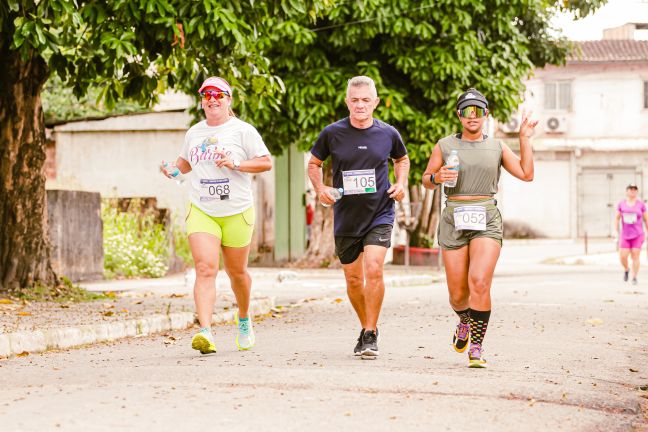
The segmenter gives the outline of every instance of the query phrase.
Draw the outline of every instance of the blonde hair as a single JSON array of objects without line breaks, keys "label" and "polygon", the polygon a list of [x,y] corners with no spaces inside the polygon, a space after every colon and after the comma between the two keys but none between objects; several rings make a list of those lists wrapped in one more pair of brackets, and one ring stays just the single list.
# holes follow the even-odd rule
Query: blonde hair
[{"label": "blonde hair", "polygon": [[374,97],[377,97],[377,91],[374,80],[367,76],[356,76],[348,80],[347,91],[347,96],[351,87],[369,86]]}]

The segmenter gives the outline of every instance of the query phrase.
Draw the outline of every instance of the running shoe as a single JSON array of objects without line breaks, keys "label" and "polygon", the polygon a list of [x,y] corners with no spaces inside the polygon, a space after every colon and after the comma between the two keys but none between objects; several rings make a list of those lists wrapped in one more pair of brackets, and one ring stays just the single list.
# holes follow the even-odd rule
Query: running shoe
[{"label": "running shoe", "polygon": [[453,346],[455,350],[460,353],[464,352],[467,348],[470,337],[470,323],[464,323],[458,322],[453,338]]},{"label": "running shoe", "polygon": [[216,349],[211,332],[207,330],[202,330],[194,335],[192,339],[192,348],[199,351],[202,354],[206,354],[215,353]]},{"label": "running shoe", "polygon": [[235,321],[238,327],[238,333],[236,337],[236,344],[239,350],[250,350],[254,346],[255,342],[255,337],[253,329],[251,317],[247,320],[239,321],[238,310],[235,315]]},{"label": "running shoe", "polygon": [[624,282],[627,282],[629,278],[629,270],[625,270],[627,271],[624,271],[624,279],[623,277]]},{"label": "running shoe", "polygon": [[359,336],[357,340],[357,343],[354,349],[354,356],[359,356],[361,355],[362,347],[362,339],[365,331],[364,328],[361,331]]},{"label": "running shoe", "polygon": [[[361,355],[362,347],[362,338],[365,331],[364,328],[361,331],[359,336],[357,340],[357,343],[354,349],[354,354],[355,356],[359,356]],[[376,328],[376,337],[378,343],[380,340],[380,334],[378,328]]]},{"label": "running shoe", "polygon": [[362,341],[361,358],[366,359],[376,359],[379,353],[377,342],[377,335],[375,331],[369,330],[365,330],[365,331],[362,337]]},{"label": "running shoe", "polygon": [[481,344],[471,344],[469,352],[469,368],[487,368],[487,363],[483,356],[483,352]]},{"label": "running shoe", "polygon": [[637,285],[638,283],[638,281],[636,277],[632,279],[632,283],[633,285]]}]

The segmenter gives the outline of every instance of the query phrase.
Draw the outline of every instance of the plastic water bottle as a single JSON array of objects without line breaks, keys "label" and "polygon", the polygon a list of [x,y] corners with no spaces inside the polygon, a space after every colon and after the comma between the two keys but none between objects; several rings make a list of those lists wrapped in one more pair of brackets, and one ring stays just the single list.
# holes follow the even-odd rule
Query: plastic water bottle
[{"label": "plastic water bottle", "polygon": [[[343,189],[341,188],[328,188],[327,190],[328,194],[334,198],[336,202],[337,201],[342,197],[343,193]],[[330,205],[325,203],[321,202],[322,206],[326,207],[330,207]]]},{"label": "plastic water bottle", "polygon": [[185,180],[185,179],[183,175],[180,171],[178,167],[172,162],[164,162],[163,161],[162,166],[165,170],[171,177],[175,179],[176,183],[179,185],[183,185]]},{"label": "plastic water bottle", "polygon": [[[446,162],[446,166],[453,166],[449,170],[455,171],[459,171],[460,167],[460,163],[457,150],[451,150],[451,153]],[[457,182],[457,178],[445,182],[445,187],[455,187]]]}]

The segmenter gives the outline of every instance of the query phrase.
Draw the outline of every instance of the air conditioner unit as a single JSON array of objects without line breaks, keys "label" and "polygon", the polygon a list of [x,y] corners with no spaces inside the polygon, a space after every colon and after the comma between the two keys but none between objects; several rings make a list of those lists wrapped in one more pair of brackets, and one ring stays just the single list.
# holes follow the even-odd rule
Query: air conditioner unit
[{"label": "air conditioner unit", "polygon": [[502,123],[499,124],[499,128],[502,132],[507,133],[517,133],[519,132],[520,122],[517,118],[518,117],[510,117],[506,122]]},{"label": "air conditioner unit", "polygon": [[550,116],[545,119],[544,128],[547,133],[563,133],[567,132],[567,118],[563,116]]}]

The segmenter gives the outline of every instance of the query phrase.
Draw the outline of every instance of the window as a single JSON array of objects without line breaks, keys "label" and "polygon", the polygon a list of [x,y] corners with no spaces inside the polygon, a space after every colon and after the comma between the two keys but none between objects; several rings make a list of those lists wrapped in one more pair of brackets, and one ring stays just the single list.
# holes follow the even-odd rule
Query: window
[{"label": "window", "polygon": [[571,82],[567,81],[557,81],[555,82],[549,82],[545,83],[545,91],[544,108],[547,110],[568,111],[572,108],[571,99]]},{"label": "window", "polygon": [[648,108],[648,81],[644,81],[644,108]]}]

